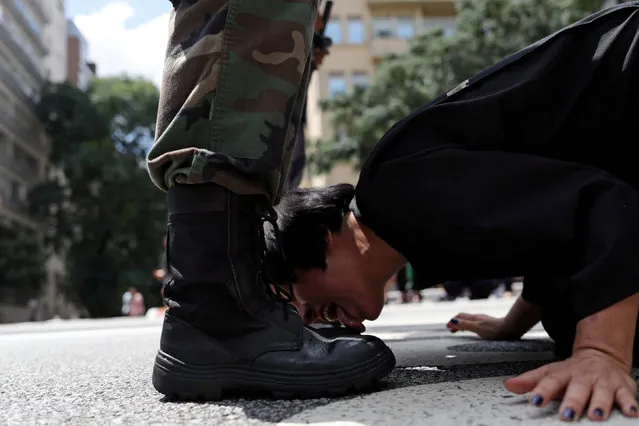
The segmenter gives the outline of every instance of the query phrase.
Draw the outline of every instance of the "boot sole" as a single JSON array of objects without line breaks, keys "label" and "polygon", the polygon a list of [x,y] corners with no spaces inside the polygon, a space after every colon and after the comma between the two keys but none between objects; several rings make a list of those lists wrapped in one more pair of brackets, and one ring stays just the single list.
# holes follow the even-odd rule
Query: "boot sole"
[{"label": "boot sole", "polygon": [[231,393],[251,394],[255,393],[277,399],[298,399],[342,396],[354,392],[359,393],[376,387],[381,379],[388,375],[395,365],[395,356],[388,350],[366,362],[349,368],[328,373],[322,372],[294,375],[287,371],[270,371],[235,365],[197,366],[188,365],[161,351],[156,356],[152,379],[155,389],[172,401],[215,401],[223,399],[224,395]]}]

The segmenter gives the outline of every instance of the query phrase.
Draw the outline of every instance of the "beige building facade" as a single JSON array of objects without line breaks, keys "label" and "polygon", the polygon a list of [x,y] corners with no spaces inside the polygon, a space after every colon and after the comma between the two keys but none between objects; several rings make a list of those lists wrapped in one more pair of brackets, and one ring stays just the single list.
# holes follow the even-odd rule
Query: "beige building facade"
[{"label": "beige building facade", "polygon": [[[341,92],[347,92],[359,85],[365,86],[371,83],[375,76],[376,67],[385,56],[392,53],[400,53],[406,50],[410,39],[434,27],[439,27],[446,33],[453,33],[455,26],[455,0],[335,0],[331,21],[327,24],[326,35],[333,39],[333,45],[320,70],[314,74],[309,87],[306,132],[310,151],[315,140],[333,137],[330,113],[321,110],[319,102]],[[312,176],[306,175],[303,186],[322,186],[345,182],[355,184],[358,174],[350,164],[339,164],[328,175]]]}]

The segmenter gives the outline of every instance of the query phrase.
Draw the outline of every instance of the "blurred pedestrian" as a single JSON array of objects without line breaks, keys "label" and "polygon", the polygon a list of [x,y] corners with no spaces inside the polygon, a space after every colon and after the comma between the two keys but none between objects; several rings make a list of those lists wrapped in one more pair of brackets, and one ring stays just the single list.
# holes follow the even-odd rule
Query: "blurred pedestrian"
[{"label": "blurred pedestrian", "polygon": [[31,298],[30,300],[29,298],[27,305],[28,315],[28,319],[30,322],[37,321],[38,319],[38,314],[40,306],[40,302],[35,298]]},{"label": "blurred pedestrian", "polygon": [[136,291],[137,290],[133,287],[129,287],[126,292],[123,293],[122,298],[121,311],[122,315],[127,316],[130,314],[131,303],[133,296]]},{"label": "blurred pedestrian", "polygon": [[142,316],[145,314],[146,310],[143,294],[136,290],[135,290],[132,295],[129,305],[129,316],[137,317],[138,316]]}]

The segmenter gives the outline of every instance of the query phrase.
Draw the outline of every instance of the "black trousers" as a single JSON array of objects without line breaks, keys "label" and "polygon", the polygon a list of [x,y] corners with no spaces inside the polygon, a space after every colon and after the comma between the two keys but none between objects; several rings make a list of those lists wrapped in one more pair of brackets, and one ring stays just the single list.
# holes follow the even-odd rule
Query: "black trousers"
[{"label": "black trousers", "polygon": [[400,292],[405,293],[407,290],[407,286],[408,280],[406,268],[405,267],[403,268],[397,272],[396,276],[397,284],[397,288]]},{"label": "black trousers", "polygon": [[466,288],[468,288],[470,292],[469,299],[472,300],[487,299],[498,286],[497,280],[458,280],[456,281],[449,281],[444,283],[443,286],[448,296],[452,298],[456,298],[461,296]]}]

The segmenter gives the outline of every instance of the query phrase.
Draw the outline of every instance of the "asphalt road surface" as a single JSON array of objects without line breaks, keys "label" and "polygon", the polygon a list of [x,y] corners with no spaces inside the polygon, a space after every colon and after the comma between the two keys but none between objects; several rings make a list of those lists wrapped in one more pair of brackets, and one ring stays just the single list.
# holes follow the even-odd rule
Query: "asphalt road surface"
[{"label": "asphalt road surface", "polygon": [[[154,319],[127,319],[60,321],[0,326],[0,425],[103,425],[107,424],[154,425],[332,424],[337,425],[548,425],[563,424],[556,419],[556,404],[542,411],[526,404],[525,398],[509,394],[501,384],[504,377],[524,372],[552,359],[552,344],[540,329],[535,329],[521,342],[482,342],[469,335],[450,335],[443,326],[458,311],[504,315],[512,302],[512,298],[483,301],[429,302],[407,305],[390,305],[379,320],[368,325],[370,333],[382,337],[395,352],[398,364],[381,389],[370,394],[333,399],[283,401],[234,399],[215,403],[167,403],[152,387],[150,380],[153,359],[158,345],[161,321]],[[608,425],[639,424],[615,414]]]}]

